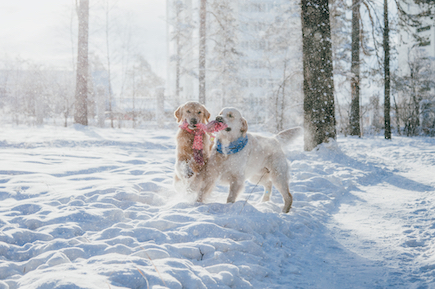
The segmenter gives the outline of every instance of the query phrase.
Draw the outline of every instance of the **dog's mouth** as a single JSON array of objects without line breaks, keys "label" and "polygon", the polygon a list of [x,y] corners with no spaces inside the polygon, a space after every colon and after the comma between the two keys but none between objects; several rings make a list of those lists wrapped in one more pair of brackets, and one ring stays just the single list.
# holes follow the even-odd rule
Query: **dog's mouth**
[{"label": "dog's mouth", "polygon": [[[223,117],[219,115],[219,116],[216,117],[216,121],[220,123],[226,124]],[[228,127],[224,129],[226,132],[230,132],[232,130],[230,129],[232,128]]]},{"label": "dog's mouth", "polygon": [[192,120],[188,121],[188,128],[192,130],[196,129],[198,124],[198,121],[196,120]]}]

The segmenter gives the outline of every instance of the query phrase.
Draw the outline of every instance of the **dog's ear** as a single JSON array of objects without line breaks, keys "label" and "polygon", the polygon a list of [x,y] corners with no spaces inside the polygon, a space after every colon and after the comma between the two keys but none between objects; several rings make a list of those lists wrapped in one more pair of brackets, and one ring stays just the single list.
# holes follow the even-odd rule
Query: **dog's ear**
[{"label": "dog's ear", "polygon": [[246,135],[248,128],[248,124],[246,120],[246,118],[245,120],[242,116],[241,120],[242,124],[241,131],[243,134],[243,136],[247,136]]},{"label": "dog's ear", "polygon": [[204,123],[209,121],[209,119],[211,115],[207,109],[203,106],[204,112],[203,116],[204,118]]},{"label": "dog's ear", "polygon": [[174,113],[174,115],[177,120],[177,122],[180,122],[182,118],[182,106],[180,106]]}]

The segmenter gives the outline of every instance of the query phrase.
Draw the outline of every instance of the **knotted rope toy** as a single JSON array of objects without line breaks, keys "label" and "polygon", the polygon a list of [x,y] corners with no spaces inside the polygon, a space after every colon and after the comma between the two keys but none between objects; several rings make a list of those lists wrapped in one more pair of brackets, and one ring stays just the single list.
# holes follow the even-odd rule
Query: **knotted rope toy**
[{"label": "knotted rope toy", "polygon": [[203,153],[203,135],[206,133],[213,133],[218,132],[226,128],[228,126],[222,122],[214,121],[216,120],[210,122],[206,125],[201,123],[197,124],[193,131],[190,127],[186,119],[179,127],[184,130],[194,135],[194,141],[192,146],[194,157],[195,162],[201,166],[205,164]]}]

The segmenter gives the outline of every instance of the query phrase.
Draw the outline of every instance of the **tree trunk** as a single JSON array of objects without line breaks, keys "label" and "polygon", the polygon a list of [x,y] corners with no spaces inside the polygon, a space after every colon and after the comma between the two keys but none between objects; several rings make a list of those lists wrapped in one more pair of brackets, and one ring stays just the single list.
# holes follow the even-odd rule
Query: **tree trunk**
[{"label": "tree trunk", "polygon": [[384,0],[384,26],[383,37],[384,59],[384,113],[385,135],[385,139],[391,139],[391,131],[390,108],[390,58],[389,35],[389,31],[388,8],[388,1]]},{"label": "tree trunk", "polygon": [[106,45],[107,55],[108,75],[108,84],[109,104],[109,110],[110,116],[111,128],[114,128],[113,119],[112,102],[112,98],[111,77],[111,63],[110,59],[109,38],[109,10],[110,12],[109,5],[109,1],[107,1],[106,12]]},{"label": "tree trunk", "polygon": [[336,137],[335,119],[334,90],[331,39],[329,13],[328,0],[301,0],[302,12],[301,16],[302,24],[303,48],[304,92],[304,149],[308,151],[313,149],[320,144]]},{"label": "tree trunk", "polygon": [[175,93],[177,105],[179,104],[180,100],[180,88],[181,68],[181,49],[180,28],[180,23],[181,19],[180,18],[181,8],[179,4],[177,2],[176,7],[176,22],[177,27],[176,44],[176,74]]},{"label": "tree trunk", "polygon": [[350,135],[361,136],[360,125],[360,106],[359,102],[360,94],[360,60],[359,56],[360,50],[360,28],[359,24],[360,20],[360,0],[352,0],[352,29],[351,62],[351,71],[352,75],[351,84],[351,104],[350,127]]},{"label": "tree trunk", "polygon": [[201,0],[200,13],[200,35],[199,58],[199,102],[205,105],[206,103],[206,0]]},{"label": "tree trunk", "polygon": [[155,94],[157,103],[156,108],[156,118],[157,124],[160,129],[164,128],[165,115],[164,108],[164,97],[165,99],[164,92],[164,87],[157,87],[155,90]]},{"label": "tree trunk", "polygon": [[[285,92],[287,77],[286,72],[287,66],[287,62],[285,59],[284,63],[283,76],[282,98],[280,104],[280,110],[277,109],[277,113],[279,116],[279,118],[277,122],[278,123],[277,128],[277,130],[278,132],[283,130],[284,126],[284,120],[285,100]],[[277,93],[277,98],[279,97],[279,93]]]},{"label": "tree trunk", "polygon": [[400,122],[399,109],[395,96],[394,98],[394,103],[396,119],[397,131],[398,135],[401,135],[400,126]]},{"label": "tree trunk", "polygon": [[75,106],[75,110],[74,121],[79,124],[88,125],[87,112],[87,98],[88,90],[87,86],[88,72],[88,40],[89,18],[89,0],[80,0],[80,4],[78,8],[78,20],[79,24],[78,43],[77,73],[76,81]]},{"label": "tree trunk", "polygon": [[96,88],[97,94],[97,103],[98,119],[98,123],[99,127],[105,127],[105,112],[106,106],[105,102],[106,100],[106,96],[105,89],[103,85],[97,86],[97,90]]}]

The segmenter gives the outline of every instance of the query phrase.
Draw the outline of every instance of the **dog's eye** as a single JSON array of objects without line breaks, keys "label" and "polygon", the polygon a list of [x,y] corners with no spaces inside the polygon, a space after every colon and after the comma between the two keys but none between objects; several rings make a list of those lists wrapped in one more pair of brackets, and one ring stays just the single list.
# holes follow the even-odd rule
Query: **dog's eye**
[{"label": "dog's eye", "polygon": [[199,111],[198,114],[201,114],[201,111]]},{"label": "dog's eye", "polygon": [[228,117],[231,118],[234,116],[230,113],[229,115],[228,113]]},{"label": "dog's eye", "polygon": [[187,113],[191,113],[190,110],[187,110]]}]

